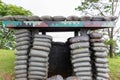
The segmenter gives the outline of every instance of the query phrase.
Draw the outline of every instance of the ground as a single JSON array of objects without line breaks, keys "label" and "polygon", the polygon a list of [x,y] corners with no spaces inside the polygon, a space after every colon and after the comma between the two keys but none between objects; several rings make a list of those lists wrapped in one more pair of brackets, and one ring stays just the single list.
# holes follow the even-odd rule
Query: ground
[{"label": "ground", "polygon": [[[14,77],[14,63],[15,57],[14,53],[15,51],[10,50],[6,50],[0,49],[0,80],[12,80]],[[116,57],[112,59],[108,58],[109,62],[110,73],[111,79],[112,80],[120,80],[120,57]]]}]

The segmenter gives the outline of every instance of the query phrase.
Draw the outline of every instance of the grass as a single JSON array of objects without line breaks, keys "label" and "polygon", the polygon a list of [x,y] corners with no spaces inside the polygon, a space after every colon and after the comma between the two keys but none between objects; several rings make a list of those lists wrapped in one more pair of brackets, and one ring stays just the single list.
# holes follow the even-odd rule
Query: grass
[{"label": "grass", "polygon": [[[4,50],[0,49],[0,80],[12,80],[10,79],[9,78],[14,75],[14,64],[15,58],[14,51],[8,50]],[[120,57],[116,57],[112,59],[108,58],[109,59],[109,63],[110,73],[111,80],[120,80]]]}]

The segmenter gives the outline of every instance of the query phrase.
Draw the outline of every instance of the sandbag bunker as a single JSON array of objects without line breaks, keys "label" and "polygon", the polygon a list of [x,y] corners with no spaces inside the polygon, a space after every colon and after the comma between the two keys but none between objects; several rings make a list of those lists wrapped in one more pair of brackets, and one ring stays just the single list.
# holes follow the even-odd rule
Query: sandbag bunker
[{"label": "sandbag bunker", "polygon": [[[32,16],[28,17],[24,16],[6,16],[1,18],[3,25],[9,28],[13,28],[17,30],[15,34],[16,38],[16,49],[15,56],[16,54],[15,69],[15,79],[18,80],[70,80],[109,80],[109,70],[108,61],[106,57],[107,55],[106,51],[106,47],[102,38],[103,35],[97,31],[93,31],[98,29],[114,27],[115,25],[114,21],[116,20],[116,17],[102,17],[96,16],[98,17],[82,16],[83,17],[73,16],[66,17],[60,16],[53,16],[55,17],[48,16],[44,16],[40,17],[36,16]],[[54,42],[52,36],[46,34],[46,32],[57,32],[60,31],[74,31],[74,37],[71,36],[65,43],[61,42]]]}]

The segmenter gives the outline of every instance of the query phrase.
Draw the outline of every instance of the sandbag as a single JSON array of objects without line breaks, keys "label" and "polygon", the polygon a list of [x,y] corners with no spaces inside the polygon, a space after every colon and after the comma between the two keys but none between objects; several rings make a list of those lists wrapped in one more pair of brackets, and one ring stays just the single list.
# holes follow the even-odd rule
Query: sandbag
[{"label": "sandbag", "polygon": [[103,52],[107,50],[105,47],[91,47],[92,50],[99,52]]},{"label": "sandbag", "polygon": [[108,64],[96,63],[95,62],[95,66],[98,68],[108,68]]},{"label": "sandbag", "polygon": [[28,74],[32,75],[36,75],[45,76],[47,75],[46,72],[36,71],[29,71]]},{"label": "sandbag", "polygon": [[106,57],[107,55],[107,53],[105,52],[96,52],[94,53],[96,57]]},{"label": "sandbag", "polygon": [[22,37],[31,37],[30,33],[26,32],[27,33],[22,33],[15,36],[15,39],[18,39]]},{"label": "sandbag", "polygon": [[16,56],[15,59],[18,60],[27,60],[28,58],[28,56],[27,55],[24,55],[20,56]]},{"label": "sandbag", "polygon": [[79,20],[84,21],[91,21],[92,17],[88,16],[83,16],[79,18],[81,19]]},{"label": "sandbag", "polygon": [[29,66],[38,67],[47,67],[48,65],[48,63],[36,62],[29,62]]},{"label": "sandbag", "polygon": [[66,18],[62,16],[54,16],[53,19],[55,21],[64,21]]},{"label": "sandbag", "polygon": [[31,48],[37,50],[41,50],[45,51],[50,52],[50,48],[42,46],[34,46]]},{"label": "sandbag", "polygon": [[103,21],[104,19],[105,18],[100,16],[96,16],[94,17],[93,15],[92,20],[93,21]]},{"label": "sandbag", "polygon": [[88,72],[79,72],[75,73],[77,77],[78,76],[92,76],[92,72],[86,71]]},{"label": "sandbag", "polygon": [[52,36],[46,35],[35,34],[34,37],[35,38],[39,38],[42,39],[40,38],[44,39],[48,39],[52,40]]},{"label": "sandbag", "polygon": [[32,40],[29,38],[31,37],[21,37],[23,38],[16,39],[16,42],[28,41]]},{"label": "sandbag", "polygon": [[17,78],[26,78],[27,76],[27,74],[19,74],[14,76]]},{"label": "sandbag", "polygon": [[38,75],[40,76],[36,75],[29,75],[28,78],[31,79],[36,79],[45,80],[47,78],[42,76]]},{"label": "sandbag", "polygon": [[33,41],[33,46],[40,46],[49,47],[50,49],[51,45],[52,44],[45,42],[41,42],[35,41],[34,43]]},{"label": "sandbag", "polygon": [[21,56],[22,55],[27,55],[28,51],[26,50],[19,50],[21,51],[17,51],[16,50],[15,55]]},{"label": "sandbag", "polygon": [[109,74],[107,73],[97,73],[97,76],[102,77],[108,79],[109,78]]},{"label": "sandbag", "polygon": [[101,77],[97,76],[96,79],[97,80],[110,80],[108,79]]},{"label": "sandbag", "polygon": [[109,69],[107,68],[96,68],[97,70],[97,72],[106,73],[110,72],[109,71]]},{"label": "sandbag", "polygon": [[34,67],[30,66],[29,69],[29,71],[37,71],[46,72],[47,70],[47,68],[43,67]]},{"label": "sandbag", "polygon": [[22,70],[23,68],[23,70],[27,68],[27,65],[16,65],[15,68],[15,70]]},{"label": "sandbag", "polygon": [[92,32],[94,33],[90,33],[90,38],[94,39],[98,39],[102,38],[102,34],[97,32]]},{"label": "sandbag", "polygon": [[10,21],[10,20],[14,21],[14,18],[11,16],[3,16],[5,17],[0,17],[1,22],[2,21],[7,21],[5,20]]},{"label": "sandbag", "polygon": [[28,41],[24,41],[16,43],[16,47],[27,45],[30,45],[30,42]]},{"label": "sandbag", "polygon": [[31,57],[29,60],[29,61],[34,62],[47,62],[48,60],[48,58],[36,57]]},{"label": "sandbag", "polygon": [[17,16],[13,16],[16,21],[26,21],[27,19],[27,17],[26,16],[18,15]]},{"label": "sandbag", "polygon": [[77,16],[69,16],[65,19],[68,21],[79,21],[79,17]]},{"label": "sandbag", "polygon": [[77,72],[85,72],[83,71],[87,72],[85,71],[91,71],[91,67],[81,67],[77,68],[74,68],[74,71]]},{"label": "sandbag", "polygon": [[60,75],[55,75],[57,76],[53,76],[47,79],[48,80],[64,80],[62,76]]},{"label": "sandbag", "polygon": [[47,16],[42,16],[41,15],[40,20],[45,21],[52,21],[54,19],[50,16],[45,15]]},{"label": "sandbag", "polygon": [[82,62],[78,63],[74,63],[73,66],[76,67],[88,67],[86,66],[90,67],[91,67],[91,66],[90,62]]},{"label": "sandbag", "polygon": [[18,74],[27,74],[27,70],[15,70],[15,74],[17,75]]},{"label": "sandbag", "polygon": [[90,42],[103,42],[103,39],[90,39]]},{"label": "sandbag", "polygon": [[27,80],[27,78],[17,78],[14,80]]},{"label": "sandbag", "polygon": [[46,38],[47,39],[43,38],[36,38],[36,37],[32,40],[34,41],[45,42],[51,43],[51,40]]},{"label": "sandbag", "polygon": [[87,36],[78,36],[70,38],[69,42],[71,43],[82,42],[88,42],[89,41],[89,37]]},{"label": "sandbag", "polygon": [[74,43],[70,45],[70,48],[73,49],[77,49],[80,48],[78,49],[83,48],[89,48],[89,42],[77,42],[79,43]]},{"label": "sandbag", "polygon": [[27,60],[17,60],[19,61],[15,61],[15,65],[18,65],[27,64]]},{"label": "sandbag", "polygon": [[83,57],[81,58],[77,58],[72,60],[72,63],[83,62],[90,62],[90,60],[91,62],[90,57]]},{"label": "sandbag", "polygon": [[71,55],[72,59],[80,58],[85,57],[90,57],[90,53],[79,53],[81,54],[77,54]]},{"label": "sandbag", "polygon": [[49,52],[44,51],[40,50],[37,50],[31,49],[30,54],[28,55],[36,57],[38,56],[41,57],[46,57],[44,58],[48,57],[49,53]]},{"label": "sandbag", "polygon": [[17,50],[27,50],[29,47],[29,45],[24,45],[16,47]]},{"label": "sandbag", "polygon": [[81,49],[77,49],[71,50],[71,54],[76,54],[85,53],[89,53],[89,49],[87,48],[79,48]]},{"label": "sandbag", "polygon": [[107,63],[108,62],[107,58],[97,58],[94,60],[98,63]]},{"label": "sandbag", "polygon": [[94,47],[105,47],[105,44],[104,43],[97,42],[90,44]]},{"label": "sandbag", "polygon": [[65,79],[66,80],[92,80],[92,77],[90,76],[80,76],[82,77],[78,76],[80,77],[74,76],[72,76]]},{"label": "sandbag", "polygon": [[40,20],[39,16],[30,16],[26,18],[28,19],[26,20],[31,21],[39,21]]}]

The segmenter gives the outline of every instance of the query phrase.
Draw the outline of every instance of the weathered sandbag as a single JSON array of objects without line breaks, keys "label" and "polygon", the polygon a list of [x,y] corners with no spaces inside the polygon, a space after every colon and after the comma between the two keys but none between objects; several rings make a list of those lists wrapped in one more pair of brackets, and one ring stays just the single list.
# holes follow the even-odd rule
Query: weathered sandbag
[{"label": "weathered sandbag", "polygon": [[91,66],[90,62],[81,62],[79,63],[74,63],[73,66],[76,67],[87,67],[87,66],[91,67]]},{"label": "weathered sandbag", "polygon": [[53,19],[55,21],[64,21],[66,18],[62,16],[54,16]]},{"label": "weathered sandbag", "polygon": [[34,62],[47,62],[48,60],[48,58],[36,57],[31,57],[29,60],[29,61]]},{"label": "weathered sandbag", "polygon": [[64,80],[62,76],[60,75],[55,75],[57,76],[53,76],[47,79],[48,80]]},{"label": "weathered sandbag", "polygon": [[16,56],[15,59],[18,60],[27,60],[28,58],[28,56],[27,55],[24,55],[20,56]]},{"label": "weathered sandbag", "polygon": [[110,80],[108,79],[101,77],[97,76],[96,79],[97,80]]},{"label": "weathered sandbag", "polygon": [[111,21],[112,20],[111,17],[105,16],[104,19],[106,21]]},{"label": "weathered sandbag", "polygon": [[33,41],[33,46],[40,46],[51,47],[51,44],[46,42],[41,42],[35,41],[34,43]]},{"label": "weathered sandbag", "polygon": [[30,42],[28,41],[24,41],[16,43],[16,47],[22,46],[25,45],[30,45]]},{"label": "weathered sandbag", "polygon": [[45,80],[47,78],[42,76],[38,75],[40,76],[36,75],[29,75],[28,78],[31,79],[40,80],[38,79],[43,80]]},{"label": "weathered sandbag", "polygon": [[79,68],[74,68],[74,71],[77,72],[85,72],[83,71],[87,72],[85,71],[91,71],[91,67],[77,67]]},{"label": "weathered sandbag", "polygon": [[107,58],[97,58],[94,60],[98,63],[107,63],[108,62]]},{"label": "weathered sandbag", "polygon": [[21,37],[23,38],[16,39],[16,42],[26,41],[30,41],[31,40],[30,37]]},{"label": "weathered sandbag", "polygon": [[49,53],[49,52],[44,51],[40,50],[37,50],[31,49],[30,54],[30,56],[38,57],[36,56],[41,57],[48,57]]},{"label": "weathered sandbag", "polygon": [[19,60],[15,61],[15,64],[18,65],[27,64],[27,60]]},{"label": "weathered sandbag", "polygon": [[15,68],[15,70],[20,70],[28,68],[27,67],[27,65],[16,65]]},{"label": "weathered sandbag", "polygon": [[83,16],[79,18],[81,19],[79,20],[84,21],[89,21],[93,18],[89,16]]},{"label": "weathered sandbag", "polygon": [[41,38],[39,39],[43,38],[41,39],[47,39],[45,38],[52,40],[52,36],[46,35],[35,34],[34,37],[35,38]]},{"label": "weathered sandbag", "polygon": [[26,18],[28,19],[26,20],[31,21],[39,21],[40,20],[39,16],[30,16]]},{"label": "weathered sandbag", "polygon": [[27,74],[19,74],[14,76],[17,78],[26,78],[27,76]]},{"label": "weathered sandbag", "polygon": [[41,15],[40,20],[45,21],[52,21],[54,19],[50,16],[45,15],[47,16],[42,16]]},{"label": "weathered sandbag", "polygon": [[108,68],[108,64],[96,63],[95,62],[95,66],[98,68]]},{"label": "weathered sandbag", "polygon": [[16,47],[17,50],[27,50],[29,47],[29,45],[24,45]]},{"label": "weathered sandbag", "polygon": [[92,17],[92,21],[103,21],[104,19],[104,17],[98,16],[94,16],[96,17]]},{"label": "weathered sandbag", "polygon": [[102,38],[102,34],[97,32],[92,32],[94,33],[90,33],[90,38],[94,39],[98,39]]},{"label": "weathered sandbag", "polygon": [[77,77],[78,76],[92,76],[92,72],[88,71],[86,72],[79,72],[75,73]]},{"label": "weathered sandbag", "polygon": [[71,50],[72,49],[85,48],[89,48],[89,42],[77,42],[79,43],[74,43],[70,45]]},{"label": "weathered sandbag", "polygon": [[71,50],[71,54],[76,54],[85,53],[89,53],[89,49],[87,48],[81,48],[79,49]]},{"label": "weathered sandbag", "polygon": [[107,53],[105,52],[96,52],[94,53],[96,57],[106,57],[107,55]]},{"label": "weathered sandbag", "polygon": [[27,19],[27,17],[26,16],[18,15],[17,16],[13,16],[16,21],[26,21]]},{"label": "weathered sandbag", "polygon": [[89,37],[87,36],[78,36],[70,38],[69,42],[71,43],[82,42],[86,42],[87,41],[88,42],[89,41]]},{"label": "weathered sandbag", "polygon": [[21,51],[17,51],[16,50],[15,55],[21,56],[19,55],[27,55],[28,51],[26,50],[19,50]]},{"label": "weathered sandbag", "polygon": [[51,43],[51,40],[46,38],[47,39],[43,38],[36,38],[36,37],[32,40],[35,41],[46,42]]},{"label": "weathered sandbag", "polygon": [[108,79],[109,78],[109,74],[107,73],[97,73],[97,76],[102,77]]},{"label": "weathered sandbag", "polygon": [[91,47],[92,50],[99,52],[103,52],[107,50],[105,47]]},{"label": "weathered sandbag", "polygon": [[14,22],[14,18],[11,16],[3,16],[5,17],[0,17],[0,20],[3,21],[8,21],[13,20]]},{"label": "weathered sandbag", "polygon": [[46,72],[47,70],[47,68],[43,67],[34,67],[30,66],[29,69],[29,71],[37,71]]},{"label": "weathered sandbag", "polygon": [[80,77],[74,76],[72,76],[65,79],[66,80],[92,80],[92,77],[90,76],[80,76],[82,77],[78,76]]},{"label": "weathered sandbag", "polygon": [[48,65],[48,63],[36,62],[29,62],[29,66],[38,67],[47,67]]},{"label": "weathered sandbag", "polygon": [[27,80],[27,78],[17,78],[14,80]]},{"label": "weathered sandbag", "polygon": [[30,33],[26,32],[27,33],[22,33],[15,36],[15,39],[18,39],[22,37],[31,37]]},{"label": "weathered sandbag", "polygon": [[81,79],[79,80],[93,80],[91,76],[82,76],[80,77]]},{"label": "weathered sandbag", "polygon": [[103,42],[103,39],[90,39],[90,42]]},{"label": "weathered sandbag", "polygon": [[27,29],[20,29],[16,31],[15,34],[16,35],[20,35],[24,33],[29,33],[31,32]]},{"label": "weathered sandbag", "polygon": [[69,16],[65,19],[68,21],[79,21],[79,17],[77,16],[76,16],[72,15],[74,16]]},{"label": "weathered sandbag", "polygon": [[15,74],[17,75],[18,74],[27,74],[27,70],[26,69],[24,70],[15,70]]},{"label": "weathered sandbag", "polygon": [[97,42],[90,44],[95,47],[105,47],[105,44],[104,43],[100,43]]},{"label": "weathered sandbag", "polygon": [[71,56],[73,59],[84,57],[90,57],[90,53],[81,53],[79,54],[75,54]]},{"label": "weathered sandbag", "polygon": [[29,71],[28,74],[32,75],[36,75],[45,76],[47,75],[46,72],[36,71]]},{"label": "weathered sandbag", "polygon": [[110,72],[109,71],[109,69],[107,68],[96,68],[97,70],[97,72],[106,73]]},{"label": "weathered sandbag", "polygon": [[83,57],[81,58],[77,58],[72,60],[72,63],[83,62],[90,62],[90,60],[91,62],[90,57]]},{"label": "weathered sandbag", "polygon": [[47,51],[50,52],[50,48],[42,46],[33,46],[32,49],[39,50]]}]

